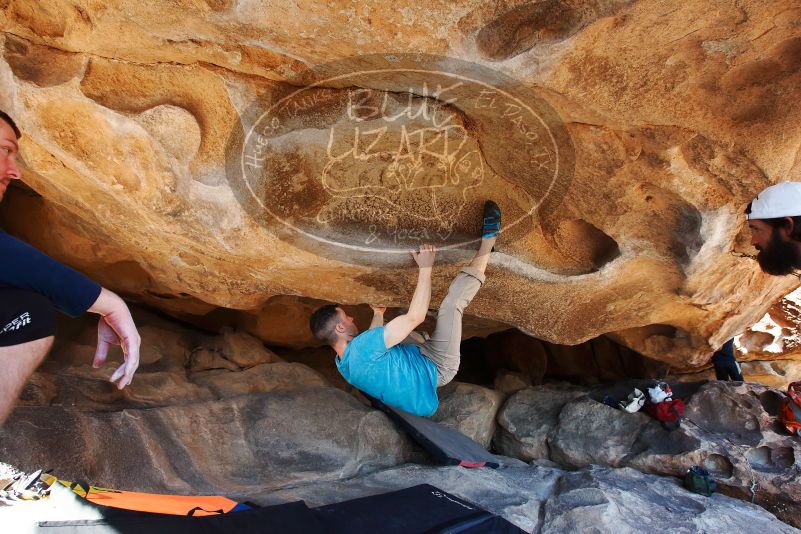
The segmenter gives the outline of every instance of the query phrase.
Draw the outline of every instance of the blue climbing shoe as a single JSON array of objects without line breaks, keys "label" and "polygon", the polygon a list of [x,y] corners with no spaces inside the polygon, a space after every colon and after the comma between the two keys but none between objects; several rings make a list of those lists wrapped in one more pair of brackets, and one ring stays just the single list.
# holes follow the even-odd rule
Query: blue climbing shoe
[{"label": "blue climbing shoe", "polygon": [[499,206],[495,202],[488,200],[484,203],[483,216],[482,239],[497,237],[500,231],[501,225],[501,211]]}]

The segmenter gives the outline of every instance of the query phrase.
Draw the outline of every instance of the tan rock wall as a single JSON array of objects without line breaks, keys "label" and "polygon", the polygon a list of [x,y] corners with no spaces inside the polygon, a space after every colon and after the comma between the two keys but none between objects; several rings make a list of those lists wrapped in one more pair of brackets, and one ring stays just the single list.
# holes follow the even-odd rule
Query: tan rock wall
[{"label": "tan rock wall", "polygon": [[[635,350],[682,368],[703,364],[711,349],[758,320],[778,297],[797,287],[797,280],[765,277],[752,261],[731,253],[749,251],[742,213],[747,202],[768,183],[798,178],[801,10],[792,0],[673,2],[652,0],[573,2],[398,2],[388,5],[305,2],[96,2],[92,0],[8,1],[1,10],[0,106],[16,118],[25,134],[21,144],[26,183],[45,200],[11,197],[3,205],[8,229],[120,291],[170,311],[201,315],[219,307],[249,311],[254,331],[264,326],[258,311],[279,294],[354,304],[372,301],[403,308],[414,284],[414,271],[402,255],[335,255],[309,246],[244,208],[226,177],[226,152],[236,120],[259,94],[267,106],[289,94],[305,67],[364,54],[405,52],[449,56],[511,77],[553,109],[573,150],[572,172],[555,180],[559,193],[499,240],[486,284],[469,310],[472,315],[512,325],[553,343],[576,344],[606,333]],[[495,197],[512,219],[523,212],[533,193],[549,190],[500,112],[417,95],[459,128],[466,166],[484,169],[483,181],[462,196],[445,189],[438,222],[466,235],[475,232],[481,198]],[[347,90],[337,86],[315,92],[279,140],[270,142],[270,154],[299,173],[276,181],[298,218],[342,211],[351,224],[340,227],[356,238],[373,226],[382,229],[420,214],[421,198],[409,193],[390,215],[326,193],[316,185],[325,172],[326,130],[351,125],[339,106]],[[425,80],[385,75],[359,79],[400,106],[402,90]],[[435,275],[434,304],[443,297],[455,266],[446,266]],[[358,169],[367,177],[381,170],[379,163],[339,168],[332,184]],[[364,60],[364,68],[396,58],[387,55]],[[435,162],[425,164],[428,180],[438,179]],[[422,127],[422,117],[401,121],[410,128]]]},{"label": "tan rock wall", "polygon": [[[799,304],[801,294],[796,290],[783,298],[771,307],[768,311],[758,322],[744,330],[741,334],[735,337],[735,356],[740,363],[743,376],[746,381],[759,383],[783,390],[791,383],[801,380],[801,308]],[[681,380],[715,379],[714,371],[709,369],[702,371],[677,375]]]}]

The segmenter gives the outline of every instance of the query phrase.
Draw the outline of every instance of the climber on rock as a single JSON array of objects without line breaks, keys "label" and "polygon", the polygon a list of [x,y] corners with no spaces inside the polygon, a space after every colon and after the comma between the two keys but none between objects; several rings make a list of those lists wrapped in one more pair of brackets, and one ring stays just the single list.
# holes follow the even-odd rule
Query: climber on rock
[{"label": "climber on rock", "polygon": [[407,313],[393,319],[383,326],[383,307],[374,306],[374,317],[370,330],[360,333],[352,318],[336,305],[327,305],[317,310],[310,319],[310,328],[315,337],[331,346],[337,354],[336,365],[346,381],[355,387],[393,407],[421,416],[431,416],[438,408],[437,388],[449,383],[457,373],[459,367],[463,312],[484,282],[486,269],[493,246],[500,231],[501,213],[497,203],[488,200],[484,206],[482,236],[479,248],[469,266],[462,268],[450,286],[448,292],[439,309],[435,329],[430,337],[414,331],[425,320],[431,296],[431,276],[437,248],[425,244],[411,254],[418,267],[418,282]]},{"label": "climber on rock", "polygon": [[[27,380],[43,359],[53,344],[55,329],[54,307],[71,316],[77,316],[87,311],[99,314],[97,347],[92,366],[97,367],[105,363],[110,345],[121,345],[125,361],[109,378],[120,389],[130,384],[139,363],[140,338],[128,308],[121,298],[73,269],[61,264],[34,248],[4,232],[0,232],[0,256],[4,258],[0,272],[0,373],[0,425],[7,418]],[[21,173],[17,164],[19,129],[8,114],[0,111],[0,201],[12,179],[20,179]]]},{"label": "climber on rock", "polygon": [[767,187],[748,205],[746,212],[752,236],[751,244],[758,250],[757,260],[761,268],[765,273],[778,276],[791,274],[797,269],[801,269],[801,182],[784,182]]}]

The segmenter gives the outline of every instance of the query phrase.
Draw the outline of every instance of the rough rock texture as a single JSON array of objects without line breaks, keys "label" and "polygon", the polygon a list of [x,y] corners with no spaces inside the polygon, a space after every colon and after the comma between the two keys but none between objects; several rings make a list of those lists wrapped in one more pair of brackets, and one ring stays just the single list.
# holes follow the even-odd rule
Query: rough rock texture
[{"label": "rough rock texture", "polygon": [[[518,467],[470,470],[458,467],[429,467],[406,465],[343,481],[318,481],[268,493],[246,495],[249,500],[264,505],[303,500],[311,507],[394,491],[425,482],[501,516],[526,531],[554,533],[569,532],[628,533],[660,531],[669,526],[671,533],[718,533],[741,532],[745,525],[751,531],[769,534],[798,532],[757,506],[717,494],[708,498],[685,491],[675,479],[643,474],[631,469],[614,470],[600,467],[568,472],[556,468],[523,464]],[[36,533],[35,522],[100,518],[96,508],[84,505],[65,488],[57,488],[51,498],[0,510],[5,525],[13,525],[17,534]]]},{"label": "rough rock texture", "polygon": [[[759,385],[710,382],[685,398],[687,412],[680,429],[670,432],[663,430],[659,423],[641,412],[630,414],[607,406],[599,401],[610,391],[582,391],[576,388],[558,389],[541,386],[520,391],[509,399],[498,416],[499,431],[494,442],[499,452],[526,460],[545,458],[564,466],[581,467],[597,464],[619,467],[628,466],[645,472],[680,476],[692,465],[704,465],[728,493],[749,499],[753,497],[785,520],[796,524],[801,496],[797,490],[801,474],[798,462],[801,457],[801,444],[785,432],[776,418],[781,397],[776,391]],[[622,398],[622,393],[634,387],[634,382],[629,386],[617,386],[612,395]]]},{"label": "rough rock texture", "polygon": [[794,528],[765,519],[761,508],[745,505],[719,495],[707,498],[687,492],[674,480],[653,477],[628,468],[615,470],[594,468],[564,475],[557,484],[555,496],[546,503],[542,532],[586,532],[599,528],[606,532],[637,532],[658,531],[667,527],[671,532],[729,532],[742,530],[744,526],[755,531],[797,532]]},{"label": "rough rock texture", "polygon": [[801,380],[801,291],[796,290],[782,299],[769,309],[765,316],[736,339],[737,357],[741,364],[745,379],[785,390],[789,383]]},{"label": "rough rock texture", "polygon": [[[319,307],[328,303],[320,300],[286,295],[281,295],[271,298],[257,310],[236,310],[220,308],[204,315],[195,315],[173,311],[180,318],[205,329],[217,331],[227,327],[232,327],[251,334],[270,345],[296,349],[320,346],[320,342],[313,337],[308,327],[310,315]],[[508,329],[508,325],[489,319],[466,315],[463,321],[463,338],[478,336],[483,337],[496,332]],[[370,323],[373,313],[367,304],[360,305],[343,305],[347,313],[354,317],[355,321],[365,329]],[[432,313],[418,329],[432,332],[435,325],[435,314]],[[385,314],[387,321],[405,311],[405,309],[389,308]]]},{"label": "rough rock texture", "polygon": [[495,439],[495,446],[501,453],[528,461],[541,458],[548,459],[549,453],[547,440],[549,434],[558,423],[558,417],[562,407],[567,403],[584,395],[580,389],[564,388],[535,387],[520,391],[507,401],[498,416],[499,431]]},{"label": "rough rock texture", "polygon": [[[735,338],[735,356],[740,363],[743,376],[746,381],[759,383],[780,389],[786,389],[790,383],[801,380],[801,291],[796,290],[783,298],[769,309],[767,313],[756,323],[748,328],[740,335]],[[672,375],[677,380],[689,381],[715,378],[712,368],[701,371]]]},{"label": "rough rock texture", "polygon": [[801,380],[801,361],[793,360],[776,360],[772,361],[762,361],[744,362],[741,366],[745,379],[750,382],[755,382],[773,387],[777,389],[785,390],[790,383]]},{"label": "rough rock texture", "polygon": [[[367,408],[367,403],[335,370],[322,374],[302,363],[284,361],[246,333],[226,331],[216,337],[182,327],[134,307],[142,334],[142,364],[131,385],[120,391],[107,381],[121,355],[112,353],[110,366],[92,369],[94,323],[90,317],[62,323],[62,334],[52,355],[28,382],[14,416],[0,432],[0,458],[25,467],[43,463],[70,467],[70,477],[100,477],[107,485],[146,488],[179,488],[194,483],[237,491],[231,472],[263,462],[262,469],[270,468],[270,461],[284,465],[261,483],[262,470],[243,476],[242,483],[282,485],[300,476],[344,476],[413,459],[425,461],[426,455],[378,411]],[[488,447],[496,428],[495,417],[505,397],[502,393],[476,385],[453,382],[439,391],[441,405],[433,419],[460,431]],[[97,462],[94,452],[125,450],[126,461],[144,465],[133,480],[115,464],[115,453]],[[332,354],[311,352],[310,362],[326,370],[333,361]],[[62,450],[57,445],[65,435],[75,436],[74,448]],[[335,377],[340,390],[331,388],[326,376]],[[206,463],[218,465],[211,473],[204,473]],[[204,450],[209,439],[216,444],[211,451]],[[222,451],[222,443],[229,442],[238,444]],[[95,433],[105,434],[96,442]]]},{"label": "rough rock texture", "polygon": [[495,418],[505,398],[503,394],[497,391],[472,384],[452,382],[437,391],[441,404],[432,418],[436,422],[442,423],[459,431],[488,449],[496,429]]},{"label": "rough rock texture", "polygon": [[4,460],[25,470],[57,465],[61,476],[91,480],[102,486],[161,492],[191,493],[214,492],[234,493],[279,487],[302,482],[348,477],[403,463],[411,458],[411,444],[381,412],[366,408],[350,396],[334,388],[319,387],[245,395],[223,400],[201,402],[143,410],[131,409],[113,412],[84,412],[57,407],[19,407],[0,431],[0,455]]},{"label": "rough rock texture", "polygon": [[[8,0],[0,3],[0,108],[11,112],[25,133],[20,143],[25,185],[12,188],[1,206],[6,229],[127,296],[210,331],[233,326],[237,334],[210,341],[208,331],[174,332],[159,324],[143,324],[143,364],[132,387],[120,393],[105,382],[110,369],[91,371],[91,328],[70,346],[60,346],[24,392],[24,404],[0,432],[0,456],[23,467],[64,466],[65,475],[141,489],[262,492],[306,482],[354,476],[406,462],[415,451],[381,414],[324,381],[344,387],[329,366],[319,374],[300,365],[331,352],[283,358],[242,333],[289,348],[310,344],[304,321],[318,302],[383,303],[398,311],[408,304],[416,274],[404,250],[423,240],[441,240],[448,248],[435,272],[432,307],[437,308],[459,263],[468,259],[483,199],[492,196],[503,206],[506,227],[491,258],[487,282],[467,311],[478,333],[513,325],[552,345],[501,339],[498,368],[525,373],[535,384],[547,374],[585,381],[617,379],[629,360],[604,357],[599,334],[683,372],[700,369],[716,347],[758,320],[798,279],[764,276],[751,259],[742,209],[766,184],[798,179],[801,107],[801,10],[794,0],[762,0],[454,1],[371,3],[294,1],[172,1]],[[708,385],[690,400],[685,426],[670,435],[641,414],[627,415],[603,406],[578,389],[520,390],[499,411],[495,446],[521,458],[549,458],[576,468],[598,463],[678,476],[693,462],[707,465],[730,492],[764,503],[789,521],[799,516],[798,444],[775,428],[776,393],[756,386]],[[641,510],[691,531],[716,529],[716,519],[728,532],[759,517],[748,504],[715,509],[721,499],[671,496],[669,508],[653,509],[654,494],[626,495],[616,488],[641,480],[628,471],[588,477],[583,472],[559,476],[547,506],[514,497],[505,512],[547,530],[580,530],[608,519],[608,530],[641,530]],[[500,396],[456,383],[443,405],[442,419],[487,442]],[[743,337],[752,355],[772,344],[768,331]],[[257,114],[278,110],[262,125]]]},{"label": "rough rock texture", "polygon": [[[785,390],[790,383],[801,380],[801,361],[795,360],[777,359],[773,360],[751,361],[740,361],[740,367],[745,381],[761,384],[781,390]],[[714,369],[710,368],[703,371],[670,375],[671,379],[682,381],[716,380]]]},{"label": "rough rock texture", "polygon": [[[546,112],[526,126],[513,108],[455,87],[456,102],[440,91],[449,81],[437,75],[363,75],[350,85],[372,90],[349,117],[347,82],[309,91],[268,134],[263,154],[274,164],[250,190],[269,193],[270,209],[287,215],[299,230],[349,236],[345,245],[404,236],[404,247],[428,231],[474,236],[481,198],[494,196],[517,226],[501,237],[489,271],[490,279],[468,312],[513,325],[552,343],[575,344],[605,333],[642,353],[685,368],[705,363],[708,351],[758,319],[774,301],[797,285],[797,280],[764,276],[752,261],[731,253],[749,251],[741,213],[747,202],[767,184],[798,177],[799,10],[792,0],[687,2],[656,0],[592,2],[408,2],[384,6],[310,2],[124,2],[101,6],[88,0],[9,0],[0,7],[0,106],[13,114],[26,134],[22,141],[25,181],[37,194],[18,191],[3,203],[7,228],[121,292],[174,313],[204,315],[219,307],[252,310],[253,331],[273,327],[257,311],[279,295],[295,295],[346,303],[379,301],[395,307],[407,305],[415,275],[404,254],[363,254],[305,239],[240,199],[226,174],[226,150],[249,104],[259,97],[265,110],[311,79],[305,68],[366,54],[393,52],[348,63],[360,71],[422,62],[427,70],[457,64],[426,59],[425,53],[459,59],[459,74],[494,79],[495,72],[520,82]],[[375,128],[391,123],[380,139],[353,144],[355,127]],[[443,295],[455,267],[443,267],[435,280],[434,307]],[[445,138],[459,151],[440,154],[433,148]],[[545,152],[521,149],[522,140],[542,142]],[[403,113],[407,101],[431,113]],[[365,196],[352,198],[350,187],[361,187]],[[513,85],[497,80],[491,92]],[[413,151],[417,160],[399,160]]]},{"label": "rough rock texture", "polygon": [[[575,383],[596,384],[634,378],[646,378],[663,377],[668,368],[666,364],[643,356],[603,336],[574,346],[549,343],[529,336],[515,329],[490,334],[484,339],[463,343],[460,377],[470,376],[475,382],[492,382],[498,373],[506,371],[519,372],[533,384],[539,384],[546,380],[563,380]],[[492,378],[488,379],[483,375],[489,374]]]},{"label": "rough rock texture", "polygon": [[[801,451],[794,438],[782,434],[774,419],[780,398],[775,390],[753,385],[709,384],[676,386],[694,392],[683,428],[669,434],[643,414],[626,414],[596,402],[605,389],[563,385],[533,386],[511,395],[473,384],[454,382],[439,390],[440,408],[433,418],[506,455],[503,465],[520,469],[493,471],[413,467],[383,471],[407,462],[426,463],[428,457],[380,412],[362,404],[349,387],[329,387],[328,370],[321,373],[298,361],[285,361],[248,334],[227,331],[215,337],[135,309],[143,333],[144,363],[131,386],[120,392],[106,381],[113,368],[91,369],[93,325],[89,320],[62,323],[67,328],[53,354],[25,389],[22,404],[0,431],[0,459],[27,470],[53,466],[62,477],[86,479],[100,485],[147,491],[218,493],[267,503],[281,498],[304,497],[318,504],[427,481],[494,510],[525,528],[583,529],[591,522],[603,529],[629,528],[631,517],[653,521],[669,520],[688,528],[715,530],[713,522],[722,514],[738,522],[744,513],[772,530],[784,528],[747,503],[687,496],[671,482],[625,470],[596,469],[567,474],[556,467],[584,468],[596,463],[667,475],[680,475],[692,463],[707,466],[730,494],[749,501],[751,483],[755,481],[755,499],[790,523],[798,512],[798,458]],[[310,350],[308,362],[330,365],[332,355]],[[528,468],[520,461],[543,460],[549,468]],[[207,365],[198,366],[198,353],[208,354]]]},{"label": "rough rock texture", "polygon": [[427,483],[479,505],[492,512],[502,516],[527,532],[651,532],[668,528],[672,532],[725,532],[741,531],[743,525],[760,532],[797,532],[758,507],[720,495],[707,498],[685,491],[676,480],[639,473],[632,469],[612,469],[596,467],[573,472],[542,466],[500,468],[496,470],[405,466],[379,472],[353,480],[307,485],[289,490],[283,490],[256,500],[267,504],[275,497],[291,500],[299,498],[314,506],[400,489],[416,484]]},{"label": "rough rock texture", "polygon": [[[129,408],[142,408],[177,405],[225,398],[238,395],[328,385],[329,381],[308,366],[284,361],[249,334],[227,330],[215,336],[181,326],[138,308],[133,308],[142,339],[140,367],[132,384],[121,391],[107,381],[117,364],[111,363],[99,369],[91,368],[96,342],[95,317],[87,315],[79,320],[60,322],[58,339],[51,354],[23,390],[20,403],[29,406],[75,406],[85,410],[111,411]],[[110,362],[120,362],[120,349],[113,349]]]},{"label": "rough rock texture", "polygon": [[211,371],[193,376],[193,381],[205,385],[211,389],[221,398],[245,394],[283,389],[292,389],[305,386],[320,386],[327,385],[325,379],[302,364],[288,363],[277,363],[275,364],[257,366],[233,375],[225,371]]},{"label": "rough rock texture", "polygon": [[528,376],[522,373],[510,371],[501,371],[496,375],[493,389],[506,395],[510,395],[528,387],[532,385],[531,380]]},{"label": "rough rock texture", "polygon": [[751,326],[736,339],[736,345],[738,349],[738,359],[747,361],[783,359],[790,360],[797,359],[801,353],[801,290],[796,290],[783,298],[771,307],[759,322]]}]

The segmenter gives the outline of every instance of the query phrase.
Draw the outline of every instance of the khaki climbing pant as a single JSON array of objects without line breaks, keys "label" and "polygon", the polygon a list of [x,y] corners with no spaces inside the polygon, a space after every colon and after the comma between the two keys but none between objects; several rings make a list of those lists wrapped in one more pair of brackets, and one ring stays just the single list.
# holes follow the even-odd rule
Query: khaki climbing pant
[{"label": "khaki climbing pant", "polygon": [[448,293],[439,308],[435,329],[432,335],[413,331],[402,343],[417,345],[420,349],[422,354],[429,358],[437,367],[437,388],[450,382],[457,373],[460,363],[460,347],[462,332],[463,311],[471,301],[485,281],[485,275],[477,269],[469,266],[461,269],[449,287]]}]

